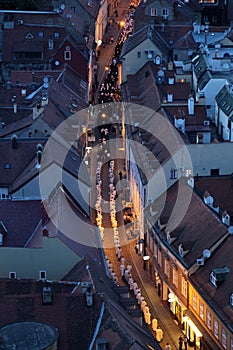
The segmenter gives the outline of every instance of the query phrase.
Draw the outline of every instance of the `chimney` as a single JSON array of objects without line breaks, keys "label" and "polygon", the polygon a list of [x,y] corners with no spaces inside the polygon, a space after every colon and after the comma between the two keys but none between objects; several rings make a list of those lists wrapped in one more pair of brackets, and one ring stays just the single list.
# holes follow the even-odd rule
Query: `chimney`
[{"label": "chimney", "polygon": [[86,295],[86,302],[87,306],[91,307],[92,305],[93,307],[93,293],[90,286],[87,288]]},{"label": "chimney", "polygon": [[187,179],[187,183],[190,187],[194,188],[194,179],[190,174]]},{"label": "chimney", "polygon": [[190,95],[188,99],[188,114],[190,115],[194,115],[194,99],[192,95]]},{"label": "chimney", "polygon": [[18,145],[17,139],[17,135],[15,134],[14,134],[11,139],[12,147],[13,149],[17,149]]},{"label": "chimney", "polygon": [[15,101],[13,104],[13,109],[15,115],[17,112],[17,104]]}]

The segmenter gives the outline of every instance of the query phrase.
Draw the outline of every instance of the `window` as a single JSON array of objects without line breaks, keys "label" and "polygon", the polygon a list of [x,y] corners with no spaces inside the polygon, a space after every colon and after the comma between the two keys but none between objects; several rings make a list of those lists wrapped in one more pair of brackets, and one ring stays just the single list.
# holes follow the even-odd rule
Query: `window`
[{"label": "window", "polygon": [[165,257],[164,264],[164,272],[169,278],[170,272],[170,267],[169,260],[166,258]]},{"label": "window", "polygon": [[204,317],[204,304],[201,302],[200,301],[199,312],[200,317],[203,321]]},{"label": "window", "polygon": [[218,340],[219,336],[219,325],[217,320],[214,320],[214,335]]},{"label": "window", "polygon": [[178,289],[178,272],[174,267],[173,270],[173,283]]},{"label": "window", "polygon": [[233,293],[231,293],[230,298],[230,304],[233,308]]},{"label": "window", "polygon": [[138,51],[137,54],[137,58],[141,58],[141,51]]},{"label": "window", "polygon": [[183,296],[187,298],[187,282],[183,277],[182,280],[182,285],[181,292]]},{"label": "window", "polygon": [[43,32],[38,32],[38,38],[43,38],[44,34]]},{"label": "window", "polygon": [[4,168],[6,169],[10,169],[11,168],[11,164],[9,163],[5,163]]},{"label": "window", "polygon": [[39,275],[39,279],[43,279],[42,280],[46,279],[46,271],[42,270],[40,270]]},{"label": "window", "polygon": [[53,39],[49,39],[48,42],[48,48],[49,50],[53,50],[54,48],[54,43]]},{"label": "window", "polygon": [[161,266],[162,261],[161,256],[161,252],[158,248],[158,264]]},{"label": "window", "polygon": [[197,310],[197,295],[194,293],[193,292],[192,299],[192,305],[194,310]]},{"label": "window", "polygon": [[71,10],[74,12],[76,12],[76,7],[75,6],[71,6]]},{"label": "window", "polygon": [[215,274],[212,272],[211,272],[210,276],[210,280],[211,284],[215,287],[217,287],[216,281],[217,282]]},{"label": "window", "polygon": [[192,172],[191,169],[186,169],[186,177],[189,177],[190,176]]},{"label": "window", "polygon": [[219,169],[211,169],[211,176],[218,176],[219,174]]},{"label": "window", "polygon": [[211,313],[208,311],[207,310],[206,317],[206,324],[209,329],[211,329],[212,326],[211,321]]},{"label": "window", "polygon": [[157,9],[155,8],[151,8],[151,16],[157,16]]},{"label": "window", "polygon": [[16,279],[16,272],[9,272],[9,278],[12,279]]},{"label": "window", "polygon": [[55,38],[59,38],[60,36],[61,35],[57,32],[55,32],[54,35]]},{"label": "window", "polygon": [[230,342],[230,350],[233,350],[233,339],[231,337]]},{"label": "window", "polygon": [[162,15],[163,19],[167,19],[168,17],[168,9],[167,8],[163,8],[162,11]]},{"label": "window", "polygon": [[66,46],[66,50],[64,52],[64,59],[67,60],[71,60],[71,55],[70,46]]},{"label": "window", "polygon": [[177,170],[175,169],[171,169],[170,172],[170,179],[177,179]]},{"label": "window", "polygon": [[221,342],[223,347],[226,349],[227,347],[227,334],[225,330],[223,328],[222,331],[222,342]]}]

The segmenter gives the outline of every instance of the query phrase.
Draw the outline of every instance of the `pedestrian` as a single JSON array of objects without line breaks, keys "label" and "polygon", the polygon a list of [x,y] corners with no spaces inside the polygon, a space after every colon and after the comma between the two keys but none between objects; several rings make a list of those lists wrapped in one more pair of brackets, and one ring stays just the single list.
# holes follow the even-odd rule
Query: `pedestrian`
[{"label": "pedestrian", "polygon": [[117,256],[119,262],[121,259],[121,249],[119,245],[117,248]]},{"label": "pedestrian", "polygon": [[138,243],[136,243],[135,247],[135,251],[137,255],[138,253],[139,247]]},{"label": "pedestrian", "polygon": [[125,258],[123,257],[121,257],[121,262],[124,266],[125,264]]},{"label": "pedestrian", "polygon": [[158,324],[158,320],[155,318],[153,318],[152,321],[152,330],[155,331],[157,330]]},{"label": "pedestrian", "polygon": [[169,343],[166,343],[165,350],[171,350],[171,347]]},{"label": "pedestrian", "polygon": [[183,340],[184,344],[185,350],[187,350],[188,343],[188,339],[186,335],[185,335]]},{"label": "pedestrian", "polygon": [[123,278],[124,275],[125,267],[122,263],[120,266],[121,277],[122,276]]},{"label": "pedestrian", "polygon": [[156,340],[159,342],[161,342],[163,337],[163,333],[162,329],[158,326],[157,330],[156,331]]},{"label": "pedestrian", "polygon": [[182,350],[183,343],[183,339],[181,335],[179,338],[179,350]]}]

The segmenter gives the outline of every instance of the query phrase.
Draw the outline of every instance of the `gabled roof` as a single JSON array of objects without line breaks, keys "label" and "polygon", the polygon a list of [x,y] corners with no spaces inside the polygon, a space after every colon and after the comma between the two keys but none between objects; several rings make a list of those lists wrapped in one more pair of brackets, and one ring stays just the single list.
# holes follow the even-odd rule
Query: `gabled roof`
[{"label": "gabled roof", "polygon": [[[159,212],[154,219],[153,217],[153,223],[161,216],[169,217],[166,226],[163,230],[162,236],[166,241],[166,233],[168,230],[173,238],[173,230],[182,233],[174,236],[178,237],[171,243],[170,248],[180,261],[188,268],[196,263],[196,259],[201,257],[204,249],[211,249],[212,246],[221,239],[227,235],[227,228],[212,210],[204,204],[203,200],[198,197],[191,187],[187,185],[186,180],[181,178],[171,187],[167,190],[166,197],[166,201],[164,206],[164,196],[161,196],[154,204],[153,210]],[[181,203],[176,205],[176,201],[181,193],[184,201],[188,198],[190,199],[182,215],[182,208]],[[179,247],[180,243],[183,246],[184,254],[183,258],[179,256]],[[155,207],[157,202],[157,209]]]},{"label": "gabled roof", "polygon": [[0,218],[6,227],[7,231],[4,238],[3,245],[5,247],[24,247],[27,242],[40,225],[41,221],[41,200],[22,200],[17,201],[5,200],[0,200]]},{"label": "gabled roof", "polygon": [[219,92],[216,97],[216,101],[218,105],[218,106],[224,113],[226,115],[229,117],[231,117],[233,112],[233,98],[232,87],[228,85],[225,85]]},{"label": "gabled roof", "polygon": [[160,34],[155,30],[151,30],[150,26],[146,26],[141,29],[133,33],[133,35],[128,37],[125,41],[122,48],[121,55],[122,58],[139,45],[147,39],[149,39],[154,45],[158,46],[161,51],[165,53],[169,50],[169,46],[167,43]]},{"label": "gabled roof", "polygon": [[[191,277],[191,282],[193,282],[200,293],[207,303],[209,303],[214,310],[223,321],[227,328],[228,326],[232,332],[233,324],[233,310],[231,305],[230,307],[230,297],[233,292],[233,272],[232,250],[233,244],[233,236],[229,235],[228,237],[218,248],[211,256],[211,257],[206,260],[204,265],[198,268],[198,269]],[[220,273],[225,266],[229,272],[228,274],[224,276],[224,279],[221,283],[217,288],[210,283],[210,275],[212,271],[220,271]]]},{"label": "gabled roof", "polygon": [[194,56],[193,61],[192,59],[194,71],[197,78],[198,79],[200,79],[202,75],[203,75],[207,68],[207,61],[205,56],[203,55],[199,55]]},{"label": "gabled roof", "polygon": [[[37,150],[37,144],[40,143],[44,144],[45,140],[31,140],[33,139],[25,140],[17,140],[15,149],[13,143],[10,139],[0,139],[0,145],[1,161],[0,165],[1,169],[0,174],[0,187],[9,187],[20,175],[24,174],[25,170],[32,160],[35,159]],[[9,164],[9,166],[5,165]]]},{"label": "gabled roof", "polygon": [[212,73],[211,75],[210,71],[205,71],[198,81],[198,87],[200,91],[203,90],[208,83],[211,79],[212,77]]}]

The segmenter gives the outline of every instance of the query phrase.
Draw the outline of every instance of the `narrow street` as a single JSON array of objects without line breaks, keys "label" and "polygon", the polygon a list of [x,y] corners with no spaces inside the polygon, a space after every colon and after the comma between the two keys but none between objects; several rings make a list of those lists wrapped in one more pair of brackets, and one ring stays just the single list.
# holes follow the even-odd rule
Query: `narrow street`
[{"label": "narrow street", "polygon": [[[99,198],[97,195],[98,206],[100,218],[100,222],[103,228],[103,246],[108,265],[110,266],[109,273],[115,284],[121,286],[129,285],[121,272],[122,259],[126,270],[128,265],[132,266],[131,277],[138,286],[140,293],[149,309],[150,319],[148,326],[156,339],[156,332],[152,330],[152,320],[157,318],[158,326],[163,330],[163,336],[160,345],[164,350],[167,343],[171,344],[171,349],[178,349],[179,345],[179,336],[183,337],[183,333],[172,318],[167,305],[163,305],[154,282],[154,276],[151,277],[147,263],[143,261],[142,256],[135,253],[135,246],[137,239],[124,224],[122,201],[122,197],[119,191],[121,180],[119,175],[125,167],[124,155],[119,159],[112,159],[111,154],[109,162],[100,158],[96,149],[104,147],[98,131],[95,138],[100,141],[96,143],[95,152],[95,159],[92,160],[92,176],[95,177],[100,170],[99,179]],[[105,45],[102,45],[99,49],[96,78],[98,87],[95,93],[95,104],[116,101],[120,101],[118,93],[114,90],[117,94],[117,99],[114,99],[114,94],[108,94],[108,90],[104,90],[104,94],[107,92],[106,98],[101,97],[104,89],[109,82],[106,78],[109,74],[109,69],[116,55],[116,47],[125,35],[122,34],[125,28],[121,28],[115,23],[108,30],[104,38]],[[129,2],[126,0],[121,0],[118,7],[118,20],[123,20],[128,17],[129,11]],[[123,140],[119,137],[118,128],[116,133],[111,133],[112,124],[107,124],[102,127],[107,129],[109,139],[116,141],[116,149],[121,147],[123,149]],[[110,186],[111,182],[114,185],[113,190],[117,190],[114,199],[114,203],[115,207],[111,207],[113,202],[110,198],[112,193]],[[110,208],[115,208],[117,227],[113,228],[112,209]],[[110,170],[111,166],[113,170],[114,182],[110,181]],[[107,43],[109,36],[113,38],[112,44]],[[117,256],[117,246],[121,247],[120,255]],[[131,289],[131,297],[136,297]],[[110,167],[110,160],[112,160],[112,164]],[[99,170],[95,171],[98,166]],[[138,306],[140,309],[140,302]],[[183,350],[185,348],[183,343]]]}]

